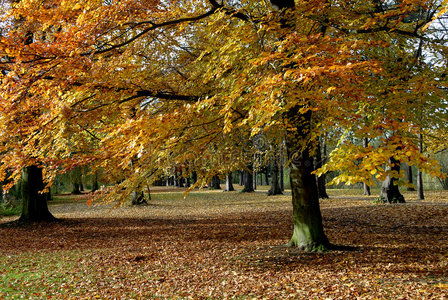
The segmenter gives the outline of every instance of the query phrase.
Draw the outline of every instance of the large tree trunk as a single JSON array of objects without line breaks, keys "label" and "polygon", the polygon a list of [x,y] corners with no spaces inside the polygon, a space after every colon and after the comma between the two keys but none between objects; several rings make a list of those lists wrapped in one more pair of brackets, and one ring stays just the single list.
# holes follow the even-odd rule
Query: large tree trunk
[{"label": "large tree trunk", "polygon": [[271,165],[271,171],[272,169],[271,175],[272,173],[272,178],[271,182],[272,182],[270,190],[268,191],[268,195],[279,195],[283,194],[279,183],[279,170],[278,163],[276,158],[274,158],[274,160]]},{"label": "large tree trunk", "polygon": [[[308,251],[319,251],[327,249],[330,245],[329,241],[324,232],[319,202],[317,185],[315,175],[311,173],[314,171],[313,160],[310,154],[310,141],[311,120],[312,112],[300,113],[302,106],[296,105],[288,110],[285,114],[285,120],[287,124],[286,144],[286,148],[288,156],[291,161],[290,168],[290,179],[292,194],[294,228],[292,237],[288,245],[295,246]],[[271,0],[272,7],[278,9],[294,9],[294,0]],[[283,28],[289,28],[293,30],[294,26],[293,22],[289,22],[288,17],[282,17],[280,21]],[[306,146],[302,146],[302,142],[306,142]]]},{"label": "large tree trunk", "polygon": [[225,191],[233,191],[236,189],[234,189],[232,180],[233,180],[232,174],[231,172],[227,174],[226,179],[226,186]]},{"label": "large tree trunk", "polygon": [[48,209],[47,201],[50,196],[46,193],[40,193],[44,188],[42,169],[34,165],[24,168],[22,175],[22,213],[19,221],[22,222],[49,221],[53,221],[57,219],[52,215]]},{"label": "large tree trunk", "polygon": [[286,142],[287,154],[291,161],[290,168],[290,179],[292,194],[294,228],[292,237],[288,245],[295,246],[308,251],[319,251],[327,249],[330,245],[328,239],[324,233],[322,219],[319,202],[317,185],[315,175],[311,173],[314,171],[313,160],[310,154],[310,145],[301,148],[300,142],[307,138],[311,121],[311,110],[303,115],[299,113],[300,106],[296,106],[287,111],[286,118],[290,127],[287,133]]},{"label": "large tree trunk", "polygon": [[243,188],[242,192],[253,192],[255,191],[253,185],[253,168],[252,163],[251,163],[247,166],[248,170],[244,170],[243,173],[244,188]]},{"label": "large tree trunk", "polygon": [[[400,193],[398,183],[398,178],[393,178],[388,176],[382,185],[380,197],[381,200],[386,203],[405,203],[404,196]],[[392,165],[391,170],[396,172],[396,174],[400,174],[400,162],[392,157],[391,156],[390,161]]]}]

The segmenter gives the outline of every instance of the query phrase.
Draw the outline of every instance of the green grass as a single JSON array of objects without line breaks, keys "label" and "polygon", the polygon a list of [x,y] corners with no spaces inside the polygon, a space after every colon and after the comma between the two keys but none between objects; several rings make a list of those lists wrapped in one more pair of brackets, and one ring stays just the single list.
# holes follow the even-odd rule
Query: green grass
[{"label": "green grass", "polygon": [[0,203],[0,217],[3,216],[11,216],[18,215],[20,214],[22,209],[21,205],[15,205],[8,203]]}]

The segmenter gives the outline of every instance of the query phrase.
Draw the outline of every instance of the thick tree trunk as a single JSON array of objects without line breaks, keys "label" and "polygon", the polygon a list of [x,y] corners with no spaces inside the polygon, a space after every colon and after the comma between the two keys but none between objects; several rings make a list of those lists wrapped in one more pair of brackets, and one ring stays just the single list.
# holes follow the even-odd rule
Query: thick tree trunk
[{"label": "thick tree trunk", "polygon": [[42,169],[34,165],[24,168],[22,175],[22,213],[19,221],[22,222],[49,221],[53,221],[57,219],[52,215],[48,209],[47,201],[50,196],[46,193],[40,193],[44,188]]},{"label": "thick tree trunk", "polygon": [[[290,172],[290,177],[292,196],[294,228],[292,237],[288,245],[295,246],[308,251],[320,251],[326,249],[331,246],[324,232],[319,202],[317,185],[315,175],[311,173],[314,171],[313,161],[310,155],[310,140],[311,120],[312,112],[300,113],[300,110],[303,106],[296,105],[288,110],[284,116],[287,124],[286,147],[288,157],[291,161]],[[275,1],[271,0],[272,7],[276,9],[294,9],[294,0],[287,0]],[[293,23],[285,17],[282,17],[280,21],[283,28],[289,28],[293,29]],[[306,142],[306,146],[302,146],[302,142]]]},{"label": "thick tree trunk", "polygon": [[295,246],[308,251],[319,251],[327,249],[330,245],[329,241],[324,232],[319,202],[317,185],[315,175],[311,173],[314,171],[313,160],[310,154],[310,145],[306,146],[303,150],[299,142],[307,138],[311,121],[311,110],[302,115],[299,112],[300,106],[295,106],[289,110],[286,116],[287,121],[291,128],[287,131],[286,145],[288,157],[291,159],[290,172],[290,179],[292,194],[294,228],[292,237],[288,245]]},{"label": "thick tree trunk", "polygon": [[[413,166],[407,165],[407,180],[409,184],[413,184],[413,176],[412,167]],[[409,186],[408,188],[407,186],[407,191],[415,191],[415,188],[413,186]]]},{"label": "thick tree trunk", "polygon": [[[405,203],[405,200],[402,194],[400,193],[398,183],[398,178],[393,178],[389,176],[388,176],[386,180],[383,182],[381,190],[380,199],[385,203]],[[395,159],[391,157],[389,162],[393,165],[392,166],[391,170],[396,172],[396,174],[400,174],[400,162]]]},{"label": "thick tree trunk", "polygon": [[279,183],[279,169],[277,159],[274,159],[274,160],[271,165],[272,174],[272,178],[271,182],[272,182],[270,190],[268,191],[268,195],[279,195],[283,194]]},{"label": "thick tree trunk", "polygon": [[247,166],[248,170],[244,170],[243,173],[244,188],[243,188],[242,192],[253,192],[255,191],[253,185],[253,171],[252,173],[253,168],[252,163]]},{"label": "thick tree trunk", "polygon": [[231,172],[227,174],[226,179],[226,186],[225,191],[233,191],[236,189],[234,189],[232,180],[233,180],[232,174]]}]

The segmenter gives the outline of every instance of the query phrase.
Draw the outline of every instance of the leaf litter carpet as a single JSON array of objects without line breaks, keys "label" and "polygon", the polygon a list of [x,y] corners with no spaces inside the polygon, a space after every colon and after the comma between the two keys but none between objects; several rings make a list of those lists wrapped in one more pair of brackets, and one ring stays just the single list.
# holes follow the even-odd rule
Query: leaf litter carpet
[{"label": "leaf litter carpet", "polygon": [[0,228],[0,299],[20,298],[87,299],[95,298],[108,299],[185,298],[295,299],[448,299],[448,193],[440,192],[426,193],[427,201],[416,201],[414,194],[405,194],[408,203],[397,205],[373,204],[374,198],[330,192],[331,199],[321,201],[325,231],[332,243],[354,248],[324,253],[305,253],[285,246],[292,231],[292,207],[289,196],[268,197],[263,193],[242,194],[235,192],[193,192],[185,199],[182,193],[156,193],[148,206],[111,208],[104,205],[86,206],[86,200],[51,202],[50,209],[60,222],[35,224],[19,227],[6,222],[12,219],[3,219]]}]

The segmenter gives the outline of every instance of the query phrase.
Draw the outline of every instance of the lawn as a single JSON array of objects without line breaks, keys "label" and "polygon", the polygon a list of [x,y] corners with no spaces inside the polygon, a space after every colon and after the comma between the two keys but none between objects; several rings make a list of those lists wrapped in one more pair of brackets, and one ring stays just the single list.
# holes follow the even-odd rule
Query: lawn
[{"label": "lawn", "polygon": [[321,201],[325,230],[331,241],[335,244],[354,247],[345,251],[334,251],[326,253],[305,253],[285,247],[292,230],[292,209],[289,195],[269,197],[263,193],[241,194],[237,192],[208,191],[192,192],[186,199],[181,192],[158,190],[148,206],[114,208],[94,204],[88,207],[85,199],[76,200],[73,196],[58,196],[50,205],[50,209],[60,222],[17,227],[6,224],[12,217],[2,218],[0,228],[0,299],[28,298],[125,299],[229,298],[246,299],[260,298],[275,299],[293,298],[298,299],[448,299],[448,192],[426,192],[426,201],[417,201],[414,194],[404,194],[409,203],[397,205],[376,204],[373,197],[365,197],[347,190],[329,190],[331,199]]}]

